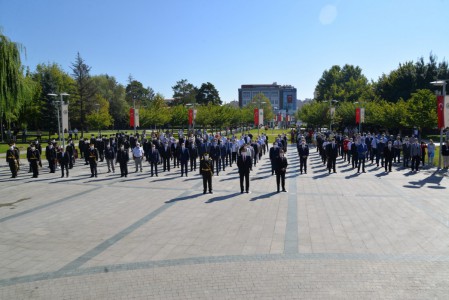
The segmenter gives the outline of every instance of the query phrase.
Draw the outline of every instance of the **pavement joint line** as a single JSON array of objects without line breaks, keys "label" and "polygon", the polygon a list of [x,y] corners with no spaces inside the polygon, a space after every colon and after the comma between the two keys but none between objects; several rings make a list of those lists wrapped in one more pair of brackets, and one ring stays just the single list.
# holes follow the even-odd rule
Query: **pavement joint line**
[{"label": "pavement joint line", "polygon": [[[299,252],[299,247],[298,224],[297,199],[297,179],[292,179],[288,181],[288,199],[287,218],[285,234],[284,245],[284,254],[294,254]],[[289,155],[291,156],[295,154]]]},{"label": "pavement joint line", "polygon": [[[90,260],[103,252],[107,249],[115,244],[134,231],[150,221],[157,216],[175,204],[177,201],[170,201],[165,203],[142,218],[126,228],[104,241],[92,249],[83,254],[71,262],[62,267],[59,271],[64,272],[79,268],[81,266]],[[191,194],[191,190],[190,189],[173,199],[174,200],[178,198],[184,198]],[[191,188],[194,190],[202,184],[202,182],[195,184],[195,186]]]},{"label": "pavement joint line", "polygon": [[52,272],[47,272],[4,279],[0,279],[0,287],[4,287],[19,284],[70,277],[100,274],[108,272],[115,272],[172,267],[191,265],[201,265],[231,263],[265,262],[276,261],[285,261],[289,260],[296,261],[334,260],[343,261],[358,261],[404,263],[423,262],[430,263],[445,262],[449,262],[449,256],[437,255],[386,254],[338,253],[295,253],[293,254],[276,254],[242,255],[214,256],[184,258],[153,261],[146,261],[121,264],[116,264],[66,270],[60,270]]},{"label": "pavement joint line", "polygon": [[49,203],[45,204],[14,214],[0,219],[0,223],[2,223],[9,220],[20,217],[24,215],[32,213],[36,211],[44,209],[51,206],[59,204],[66,201],[71,200],[78,197],[79,196],[84,195],[93,191],[98,190],[97,187],[96,188],[92,188],[85,191],[80,192],[66,197]]}]

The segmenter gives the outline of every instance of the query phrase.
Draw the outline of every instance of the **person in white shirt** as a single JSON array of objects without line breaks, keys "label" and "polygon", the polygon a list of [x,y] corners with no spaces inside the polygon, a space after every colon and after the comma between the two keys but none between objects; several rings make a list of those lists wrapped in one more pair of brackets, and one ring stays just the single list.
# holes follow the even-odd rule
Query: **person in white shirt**
[{"label": "person in white shirt", "polygon": [[136,143],[136,148],[135,146],[132,150],[133,157],[135,164],[135,168],[136,168],[135,172],[138,172],[139,167],[140,168],[140,172],[142,172],[142,162],[144,154],[143,148],[140,145],[140,143]]}]

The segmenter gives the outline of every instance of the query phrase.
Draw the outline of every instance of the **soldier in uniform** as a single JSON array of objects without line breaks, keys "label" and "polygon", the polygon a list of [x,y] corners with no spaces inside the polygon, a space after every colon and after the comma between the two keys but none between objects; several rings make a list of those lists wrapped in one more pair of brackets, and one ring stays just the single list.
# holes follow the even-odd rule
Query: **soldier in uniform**
[{"label": "soldier in uniform", "polygon": [[120,147],[118,151],[117,150],[116,163],[118,162],[120,166],[121,176],[122,177],[127,177],[128,173],[128,169],[127,164],[129,160],[129,154],[128,150],[125,150],[125,146],[124,145],[120,145]]},{"label": "soldier in uniform", "polygon": [[213,194],[212,187],[212,178],[214,170],[213,169],[213,163],[211,159],[209,157],[208,153],[204,153],[203,157],[200,161],[200,174],[202,175],[203,181],[203,194],[206,194],[207,190],[207,188],[209,189],[209,193]]},{"label": "soldier in uniform", "polygon": [[19,158],[20,160],[19,152],[15,147],[14,143],[10,143],[10,148],[7,150],[6,155],[6,161],[9,165],[12,174],[11,178],[13,178],[17,177],[17,175],[19,168]]},{"label": "soldier in uniform", "polygon": [[41,168],[42,166],[40,152],[36,149],[35,145],[32,145],[29,152],[27,154],[27,159],[31,165],[32,170],[33,174],[32,178],[37,178],[39,174],[38,171],[38,164]]},{"label": "soldier in uniform", "polygon": [[93,142],[92,144],[91,142],[90,147],[87,152],[88,156],[87,155],[89,163],[91,172],[91,177],[97,177],[97,163],[99,158],[99,154],[97,149],[95,147]]}]

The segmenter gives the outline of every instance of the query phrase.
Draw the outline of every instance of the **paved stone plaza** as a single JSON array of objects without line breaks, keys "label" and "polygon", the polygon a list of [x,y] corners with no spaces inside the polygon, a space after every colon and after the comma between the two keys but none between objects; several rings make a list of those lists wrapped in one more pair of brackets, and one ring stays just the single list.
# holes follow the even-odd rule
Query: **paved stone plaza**
[{"label": "paved stone plaza", "polygon": [[449,215],[448,178],[434,169],[425,169],[416,174],[397,167],[387,175],[383,169],[368,164],[367,173],[358,174],[339,158],[337,162],[337,174],[327,174],[315,150],[311,149],[308,174],[300,174],[296,149],[290,147],[288,153],[287,193],[275,193],[276,186],[266,154],[251,174],[250,194],[240,194],[239,182],[236,165],[213,177],[214,194],[202,194],[202,179],[196,172],[180,178],[180,168],[150,178],[148,164],[142,173],[134,173],[134,165],[129,164],[130,175],[126,178],[107,172],[105,163],[100,164],[98,178],[90,178],[90,169],[79,160],[68,178],[60,178],[60,173],[49,174],[44,160],[39,179],[32,179],[30,174],[21,171],[18,179],[10,179],[10,173],[3,160],[0,170],[0,299],[110,299],[114,298],[211,299],[250,299],[321,298],[344,299],[353,298],[412,299],[449,298]]}]

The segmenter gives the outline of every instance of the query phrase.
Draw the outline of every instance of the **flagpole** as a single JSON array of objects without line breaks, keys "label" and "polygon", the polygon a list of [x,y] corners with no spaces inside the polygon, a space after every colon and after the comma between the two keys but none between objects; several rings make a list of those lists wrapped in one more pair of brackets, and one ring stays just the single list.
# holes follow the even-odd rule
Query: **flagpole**
[{"label": "flagpole", "polygon": [[443,126],[440,127],[440,144],[439,153],[438,166],[438,170],[441,170],[442,154],[443,134],[443,130],[448,120],[444,120],[445,113],[444,113],[446,109],[446,100],[445,102],[446,94],[446,89],[447,79],[443,79],[445,80],[439,80],[431,82],[429,83],[435,86],[442,86],[443,94],[442,105],[443,103],[443,124],[438,124]]}]

